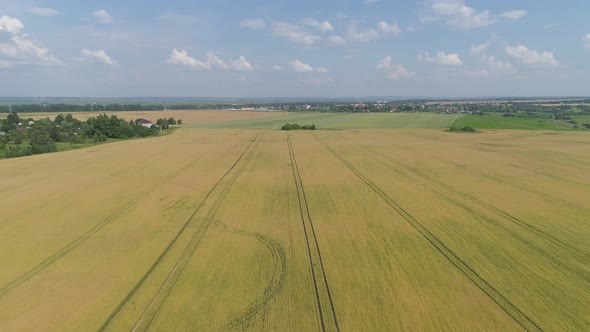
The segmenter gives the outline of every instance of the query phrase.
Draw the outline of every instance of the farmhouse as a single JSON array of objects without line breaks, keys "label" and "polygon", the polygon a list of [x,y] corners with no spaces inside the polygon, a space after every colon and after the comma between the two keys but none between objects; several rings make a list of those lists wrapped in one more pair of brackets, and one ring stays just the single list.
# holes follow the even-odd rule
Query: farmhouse
[{"label": "farmhouse", "polygon": [[135,123],[139,125],[141,125],[147,128],[152,128],[150,127],[154,124],[149,120],[145,119],[137,119]]}]

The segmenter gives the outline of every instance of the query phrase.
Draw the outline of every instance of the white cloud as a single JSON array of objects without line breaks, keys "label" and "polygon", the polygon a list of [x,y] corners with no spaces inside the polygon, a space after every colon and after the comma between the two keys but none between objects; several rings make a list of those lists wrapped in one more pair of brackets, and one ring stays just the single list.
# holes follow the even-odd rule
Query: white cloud
[{"label": "white cloud", "polygon": [[379,61],[377,65],[376,64],[376,69],[385,71],[386,75],[386,78],[392,79],[407,78],[415,77],[415,73],[410,71],[403,66],[397,64],[393,64],[391,56],[387,56]]},{"label": "white cloud", "polygon": [[278,65],[274,65],[272,68],[272,70],[278,71],[282,70],[282,67]]},{"label": "white cloud", "polygon": [[101,49],[101,50],[92,51],[87,49],[82,49],[81,52],[84,57],[89,61],[96,62],[98,62],[109,65],[115,65],[118,63],[112,59],[105,51]]},{"label": "white cloud", "polygon": [[51,8],[33,7],[26,10],[33,15],[40,16],[57,16],[61,14],[58,10]]},{"label": "white cloud", "polygon": [[240,21],[240,26],[245,28],[252,29],[262,29],[266,28],[266,24],[265,20],[259,18],[257,19],[244,19]]},{"label": "white cloud", "polygon": [[479,55],[485,51],[491,46],[492,42],[492,40],[489,40],[484,43],[479,45],[472,45],[471,48],[471,54],[475,55]]},{"label": "white cloud", "polygon": [[24,26],[20,20],[7,16],[3,16],[1,17],[0,18],[0,31],[7,31],[8,33],[15,34],[19,33],[24,27]]},{"label": "white cloud", "polygon": [[499,75],[506,75],[515,73],[516,71],[511,63],[499,60],[492,56],[482,54],[479,59],[485,64],[486,64],[491,71],[492,74]]},{"label": "white cloud", "polygon": [[229,69],[239,71],[251,71],[254,69],[251,63],[247,61],[245,57],[241,55],[238,59],[229,61],[228,64]]},{"label": "white cloud", "polygon": [[326,20],[322,22],[319,21],[315,19],[309,18],[305,18],[301,20],[301,24],[314,28],[322,32],[329,32],[334,30],[334,28],[330,22]]},{"label": "white cloud", "polygon": [[245,57],[241,56],[237,59],[226,62],[211,52],[207,53],[207,61],[202,61],[189,56],[187,52],[183,50],[179,50],[174,48],[167,60],[168,63],[186,66],[198,70],[211,69],[215,67],[225,70],[242,71],[250,71],[254,69],[251,63],[247,61]]},{"label": "white cloud", "polygon": [[378,26],[384,34],[385,33],[399,34],[402,32],[400,28],[395,22],[391,24],[383,21],[378,22]]},{"label": "white cloud", "polygon": [[335,46],[343,46],[347,44],[347,41],[342,37],[338,35],[332,35],[334,36],[330,36],[328,40],[329,40],[330,45]]},{"label": "white cloud", "polygon": [[113,19],[111,15],[105,10],[103,8],[92,13],[91,16],[97,21],[102,24],[109,24],[113,23]]},{"label": "white cloud", "polygon": [[460,55],[456,53],[452,53],[446,54],[445,52],[439,51],[434,56],[430,56],[428,52],[424,52],[417,55],[417,60],[420,62],[435,63],[447,66],[458,66],[463,64],[459,56]]},{"label": "white cloud", "polygon": [[297,59],[292,61],[289,64],[294,71],[304,73],[316,72],[323,73],[329,71],[325,68],[321,67],[312,67],[311,65],[304,63]]},{"label": "white cloud", "polygon": [[539,52],[528,48],[522,45],[513,46],[507,45],[504,49],[505,53],[510,56],[520,61],[526,65],[532,67],[552,67],[559,66],[559,62],[555,58],[552,52],[546,51]]},{"label": "white cloud", "polygon": [[21,30],[25,28],[20,20],[3,15],[0,19],[0,31],[7,31],[12,37],[5,42],[0,41],[0,57],[1,67],[10,67],[19,64],[29,65],[34,64],[50,65],[61,64],[59,60],[49,53],[49,49],[38,45],[25,34],[21,34]]},{"label": "white cloud", "polygon": [[422,19],[429,21],[441,19],[444,19],[447,25],[465,29],[469,29],[487,26],[496,23],[490,12],[486,10],[480,12],[473,8],[468,6],[462,0],[437,0],[432,3],[431,8],[433,16]]},{"label": "white cloud", "polygon": [[320,42],[322,39],[320,36],[314,35],[300,27],[290,23],[277,21],[272,23],[272,32],[275,36],[287,38],[290,41],[299,44],[307,46],[312,46]]},{"label": "white cloud", "polygon": [[196,59],[189,56],[186,51],[182,50],[178,50],[175,48],[170,55],[167,61],[172,64],[182,65],[190,67],[196,69],[208,69],[211,67],[208,63],[200,61]]},{"label": "white cloud", "polygon": [[582,36],[582,40],[584,41],[586,47],[589,48],[590,48],[590,33],[586,34],[583,38]]},{"label": "white cloud", "polygon": [[527,11],[523,10],[511,10],[513,11],[508,11],[502,12],[499,16],[503,18],[514,19],[519,19],[523,17],[527,14]]},{"label": "white cloud", "polygon": [[53,55],[49,54],[48,48],[38,46],[34,41],[27,39],[27,37],[23,35],[17,35],[12,37],[8,43],[0,43],[0,55],[8,59],[3,60],[3,61],[15,64],[62,64]]},{"label": "white cloud", "polygon": [[354,22],[348,27],[347,36],[349,39],[358,42],[369,42],[374,40],[380,37],[380,35],[378,31],[374,29],[370,28],[362,29],[359,30]]}]

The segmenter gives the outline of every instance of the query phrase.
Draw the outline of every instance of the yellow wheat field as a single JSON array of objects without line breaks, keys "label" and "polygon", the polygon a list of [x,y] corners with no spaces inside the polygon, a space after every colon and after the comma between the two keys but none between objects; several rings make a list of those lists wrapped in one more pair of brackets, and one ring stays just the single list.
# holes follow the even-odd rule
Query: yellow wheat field
[{"label": "yellow wheat field", "polygon": [[[234,120],[251,119],[256,119],[284,115],[288,113],[284,112],[266,112],[244,111],[205,110],[167,110],[163,111],[128,111],[106,112],[64,112],[61,114],[71,114],[75,118],[82,121],[95,117],[104,113],[108,115],[115,115],[126,120],[135,120],[141,118],[147,119],[155,123],[160,118],[167,118],[174,117],[176,120],[181,119],[184,124],[196,124],[222,122]],[[35,120],[40,119],[49,118],[53,120],[59,113],[52,112],[48,113],[19,113],[19,117],[24,119],[31,118]],[[1,114],[4,118],[7,114]]]},{"label": "yellow wheat field", "polygon": [[452,134],[437,130],[362,130],[281,132],[269,130],[179,129],[173,135],[101,145],[78,150],[0,161],[0,330],[101,331],[139,330],[362,331],[580,331],[590,328],[590,136],[577,132],[500,131],[477,134]]}]

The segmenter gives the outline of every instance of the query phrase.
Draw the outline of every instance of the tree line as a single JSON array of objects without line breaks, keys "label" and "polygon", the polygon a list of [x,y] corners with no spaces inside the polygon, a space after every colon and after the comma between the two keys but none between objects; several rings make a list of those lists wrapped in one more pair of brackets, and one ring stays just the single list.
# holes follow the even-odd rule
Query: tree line
[{"label": "tree line", "polygon": [[[103,142],[109,139],[125,139],[135,137],[143,137],[159,135],[160,126],[152,126],[148,128],[142,125],[137,121],[127,121],[114,115],[109,116],[104,114],[82,121],[76,119],[70,114],[65,115],[59,114],[52,121],[48,118],[37,120],[20,118],[16,112],[12,112],[4,119],[0,120],[0,157],[10,158],[43,153],[54,152],[58,150],[57,143],[62,143],[78,144]],[[161,119],[160,124],[167,123],[162,129],[166,129],[170,126],[182,121],[171,119]]]}]

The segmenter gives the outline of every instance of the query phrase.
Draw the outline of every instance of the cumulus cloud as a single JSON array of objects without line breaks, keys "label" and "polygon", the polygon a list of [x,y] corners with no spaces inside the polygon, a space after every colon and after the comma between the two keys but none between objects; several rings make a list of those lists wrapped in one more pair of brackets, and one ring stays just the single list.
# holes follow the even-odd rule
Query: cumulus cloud
[{"label": "cumulus cloud", "polygon": [[582,36],[582,40],[584,41],[586,47],[589,48],[590,48],[590,33],[586,34],[583,38]]},{"label": "cumulus cloud", "polygon": [[376,67],[377,70],[381,70],[386,73],[385,77],[390,79],[409,78],[415,76],[415,73],[410,71],[402,65],[394,64],[391,56],[387,56],[379,61]]},{"label": "cumulus cloud", "polygon": [[175,48],[170,55],[167,61],[172,64],[181,65],[190,67],[194,69],[209,69],[210,65],[207,63],[196,59],[189,56],[187,52],[183,50],[179,50]]},{"label": "cumulus cloud", "polygon": [[109,24],[113,23],[113,17],[105,10],[103,8],[92,13],[91,16],[98,22],[102,24]]},{"label": "cumulus cloud", "polygon": [[499,60],[492,56],[484,54],[480,55],[480,59],[484,64],[488,66],[492,74],[499,75],[506,75],[515,73],[516,71],[511,63]]},{"label": "cumulus cloud", "polygon": [[51,8],[36,7],[32,7],[26,10],[33,15],[40,16],[56,16],[61,14],[58,10]]},{"label": "cumulus cloud", "polygon": [[359,29],[355,23],[352,23],[348,28],[347,34],[347,38],[353,41],[360,42],[369,42],[374,40],[380,37],[379,33],[376,29],[370,28],[365,28]]},{"label": "cumulus cloud", "polygon": [[417,60],[420,62],[431,63],[435,63],[447,66],[458,66],[464,64],[460,58],[459,54],[455,53],[450,53],[448,54],[444,52],[440,51],[435,54],[435,55],[431,56],[428,52],[424,52],[417,55]]},{"label": "cumulus cloud", "polygon": [[489,40],[484,43],[479,45],[472,45],[471,48],[471,53],[474,55],[479,55],[485,51],[491,46],[492,42],[493,41]]},{"label": "cumulus cloud", "polygon": [[276,21],[272,23],[271,28],[273,35],[280,37],[286,38],[290,41],[299,44],[307,46],[312,46],[320,42],[322,39],[320,36],[310,33],[304,29],[297,25],[292,24],[287,22]]},{"label": "cumulus cloud", "polygon": [[8,43],[0,43],[0,56],[7,58],[3,61],[13,64],[60,64],[60,61],[50,54],[48,48],[37,45],[34,41],[30,40],[25,36],[16,35],[12,37]]},{"label": "cumulus cloud", "polygon": [[522,45],[518,45],[514,46],[506,45],[504,48],[505,53],[509,56],[517,60],[530,67],[555,67],[560,65],[558,61],[555,58],[552,52],[546,51],[539,52],[535,50],[530,49]]},{"label": "cumulus cloud", "polygon": [[0,60],[2,67],[11,67],[15,65],[24,64],[28,65],[32,64],[53,65],[62,63],[49,52],[48,48],[40,46],[28,36],[22,33],[24,26],[20,20],[3,15],[0,19],[0,31],[7,32],[10,37],[5,41],[0,41]]},{"label": "cumulus cloud", "polygon": [[296,59],[296,60],[291,61],[289,64],[293,70],[297,72],[304,73],[309,73],[314,72],[321,73],[329,71],[326,68],[322,67],[312,67],[311,65],[304,63],[301,61]]},{"label": "cumulus cloud", "polygon": [[384,21],[380,21],[378,24],[378,26],[384,34],[385,33],[400,34],[402,31],[398,25],[394,22],[392,23],[388,23]]},{"label": "cumulus cloud", "polygon": [[253,29],[262,29],[266,28],[266,24],[265,20],[259,18],[257,19],[244,19],[240,21],[240,26],[244,28]]},{"label": "cumulus cloud", "polygon": [[511,10],[513,11],[508,11],[502,12],[499,16],[503,18],[512,19],[514,20],[519,19],[523,17],[527,14],[527,11],[523,10]]},{"label": "cumulus cloud", "polygon": [[24,27],[24,26],[20,20],[7,16],[1,16],[0,19],[0,31],[5,31],[11,34],[16,34],[20,32]]},{"label": "cumulus cloud", "polygon": [[335,46],[343,46],[347,44],[347,43],[346,39],[341,36],[337,35],[333,35],[328,38],[328,40],[330,45]]},{"label": "cumulus cloud", "polygon": [[225,61],[211,52],[207,53],[206,59],[205,61],[199,60],[188,55],[188,53],[184,50],[179,50],[174,48],[166,62],[177,65],[181,65],[199,70],[211,69],[216,67],[224,70],[243,71],[248,71],[255,70],[251,63],[247,61],[245,57],[241,56],[235,60]]},{"label": "cumulus cloud", "polygon": [[115,65],[118,63],[115,61],[103,50],[102,49],[93,51],[91,50],[86,49],[82,49],[81,52],[84,57],[85,60],[93,62],[97,62],[102,63],[108,65]]},{"label": "cumulus cloud", "polygon": [[437,0],[432,3],[431,8],[433,15],[432,20],[444,19],[447,25],[465,29],[469,29],[487,26],[496,23],[489,10],[479,11],[467,5],[461,0]]},{"label": "cumulus cloud", "polygon": [[322,22],[319,21],[315,19],[309,18],[305,18],[301,20],[301,24],[314,28],[322,32],[329,32],[334,30],[334,28],[330,22],[326,20]]},{"label": "cumulus cloud", "polygon": [[231,70],[242,71],[251,71],[254,69],[251,63],[247,61],[245,57],[243,56],[239,56],[239,58],[235,60],[231,60],[228,62],[228,66]]}]

